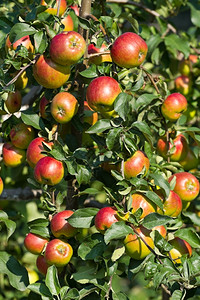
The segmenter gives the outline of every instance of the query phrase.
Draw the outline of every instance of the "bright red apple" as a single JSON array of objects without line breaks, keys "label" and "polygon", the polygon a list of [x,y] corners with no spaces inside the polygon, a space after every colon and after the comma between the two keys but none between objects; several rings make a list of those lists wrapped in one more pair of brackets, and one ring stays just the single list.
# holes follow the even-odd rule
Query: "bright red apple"
[{"label": "bright red apple", "polygon": [[192,254],[192,249],[190,245],[187,241],[184,240],[179,238],[180,237],[176,237],[172,240],[168,242],[174,247],[171,251],[170,249],[169,254],[171,258],[172,258],[174,262],[179,264],[181,263],[181,259],[182,255],[186,254],[189,258]]},{"label": "bright red apple", "polygon": [[179,76],[175,79],[175,86],[176,90],[185,96],[186,96],[191,92],[192,86],[192,82],[190,78],[190,77],[183,75]]},{"label": "bright red apple", "polygon": [[196,169],[198,167],[199,163],[199,158],[194,154],[193,150],[189,148],[189,149],[186,156],[183,160],[179,161],[179,162],[185,171],[189,171],[193,169]]},{"label": "bright red apple", "polygon": [[51,265],[55,265],[57,267],[62,267],[69,263],[73,254],[73,250],[70,244],[58,239],[52,239],[47,245],[44,256],[47,263],[47,264]]},{"label": "bright red apple", "polygon": [[47,272],[49,266],[46,261],[44,256],[43,255],[39,255],[37,258],[36,263],[37,269],[38,267],[39,272],[45,276]]},{"label": "bright red apple", "polygon": [[9,135],[12,143],[15,147],[22,149],[27,149],[28,146],[35,136],[34,128],[31,126],[27,125],[23,123],[19,123],[12,128]]},{"label": "bright red apple", "polygon": [[48,242],[48,239],[42,237],[38,235],[32,233],[28,233],[25,238],[24,240],[24,244],[27,250],[33,254],[40,254],[43,250],[45,246]]},{"label": "bright red apple", "polygon": [[178,194],[177,195],[174,191],[170,191],[169,195],[166,199],[160,190],[158,190],[157,193],[161,199],[163,203],[163,209],[157,208],[157,212],[160,214],[163,214],[172,217],[178,217],[182,210],[182,201]]},{"label": "bright red apple", "polygon": [[75,228],[69,224],[67,220],[74,212],[71,210],[64,210],[54,215],[51,221],[50,226],[52,234],[56,237],[59,238],[63,236],[67,238],[73,237],[76,233],[77,232],[76,228]]},{"label": "bright red apple", "polygon": [[147,173],[150,165],[149,160],[145,153],[142,151],[138,150],[127,160],[124,163],[124,174],[125,178],[129,179],[138,175],[143,172],[143,174],[145,177]]},{"label": "bright red apple", "polygon": [[[58,4],[59,0],[56,0],[56,3],[52,6],[50,6],[44,1],[46,0],[41,0],[41,5],[46,6],[48,6],[48,8],[44,11],[46,12],[53,15],[56,15],[57,13]],[[67,5],[66,0],[61,0],[60,8],[59,12],[59,16],[61,16],[66,10],[67,9]],[[53,1],[51,1],[51,3],[55,2],[55,0]]]},{"label": "bright red apple", "polygon": [[74,29],[74,24],[71,16],[69,15],[67,15],[67,16],[62,19],[61,18],[61,22],[64,26],[63,32],[64,31],[73,31]]},{"label": "bright red apple", "polygon": [[14,113],[19,111],[21,107],[22,102],[22,98],[21,93],[17,90],[14,92],[10,92],[9,91],[8,96],[5,102],[7,109],[9,112],[10,113]]},{"label": "bright red apple", "polygon": [[104,44],[99,48],[95,47],[95,45],[93,44],[89,44],[88,49],[88,54],[96,54],[98,53],[102,55],[96,56],[89,56],[89,64],[94,63],[92,64],[99,65],[104,62],[112,62],[112,59],[110,54],[106,53],[104,54],[105,50],[107,52],[110,50],[107,50],[107,46]]},{"label": "bright red apple", "polygon": [[42,118],[47,119],[48,115],[47,117],[46,109],[48,104],[49,104],[49,100],[46,99],[45,96],[43,96],[40,101],[39,105],[39,109],[40,115]]},{"label": "bright red apple", "polygon": [[11,167],[16,167],[20,165],[24,162],[26,158],[26,154],[25,150],[21,149],[18,148],[14,146],[11,142],[6,142],[8,143],[4,143],[2,151],[3,158],[3,162],[6,166]]},{"label": "bright red apple", "polygon": [[110,228],[112,224],[119,221],[117,214],[117,211],[111,207],[104,207],[99,210],[95,217],[95,225],[96,229],[102,233],[103,233],[107,230],[106,229]]},{"label": "bright red apple", "polygon": [[144,195],[141,193],[135,193],[131,196],[132,198],[132,213],[134,213],[140,208],[142,208],[143,212],[140,218],[142,219],[143,218],[149,214],[155,212],[156,210],[156,205]]},{"label": "bright red apple", "polygon": [[174,94],[170,94],[164,101],[161,107],[161,109],[162,113],[165,118],[166,119],[172,122],[174,122],[179,119],[183,112],[186,111],[187,107],[187,100],[182,94],[178,93],[172,93]]}]

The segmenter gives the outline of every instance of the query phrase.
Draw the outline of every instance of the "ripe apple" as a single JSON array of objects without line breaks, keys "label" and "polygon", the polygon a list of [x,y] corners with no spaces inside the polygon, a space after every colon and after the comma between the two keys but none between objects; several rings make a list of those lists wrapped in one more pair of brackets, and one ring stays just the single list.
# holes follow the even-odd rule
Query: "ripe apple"
[{"label": "ripe apple", "polygon": [[141,193],[135,193],[131,196],[132,198],[132,213],[134,213],[140,208],[142,208],[143,212],[140,218],[142,219],[143,218],[149,214],[155,212],[156,210],[156,205],[144,195]]},{"label": "ripe apple", "polygon": [[179,76],[175,79],[175,86],[176,90],[185,96],[187,96],[191,91],[192,87],[192,83],[190,77],[183,75]]},{"label": "ripe apple", "polygon": [[27,149],[28,146],[35,136],[34,128],[31,126],[27,125],[23,123],[19,123],[12,128],[9,135],[12,143],[15,147],[22,149]]},{"label": "ripe apple", "polygon": [[107,46],[104,44],[99,48],[95,47],[95,45],[93,44],[89,44],[88,48],[88,52],[89,56],[91,54],[101,53],[101,55],[92,57],[93,56],[89,57],[89,64],[94,63],[92,64],[99,65],[104,62],[112,62],[112,59],[110,54],[106,53],[104,54],[105,51],[109,51],[107,50]]},{"label": "ripe apple", "polygon": [[71,94],[67,92],[61,92],[57,94],[56,94],[53,99],[51,105],[51,113],[53,117],[57,122],[62,124],[67,123],[72,119],[77,112],[78,110],[78,102],[76,98]]},{"label": "ripe apple", "polygon": [[119,221],[117,214],[117,211],[111,207],[102,207],[98,212],[95,217],[95,225],[96,229],[102,233],[103,233],[107,230],[106,229],[110,228],[112,224]]},{"label": "ripe apple", "polygon": [[73,237],[76,233],[77,232],[76,228],[75,228],[69,224],[67,220],[74,212],[71,210],[64,210],[54,215],[51,221],[50,226],[52,234],[56,237],[59,238],[63,236],[67,238]]},{"label": "ripe apple", "polygon": [[63,32],[54,36],[50,43],[50,48],[49,50],[51,59],[58,64],[65,66],[68,65],[76,64],[79,60],[84,54],[86,49],[86,43],[83,37],[78,33],[74,31],[71,31],[67,32]]},{"label": "ripe apple", "polygon": [[64,27],[63,31],[73,31],[74,27],[74,24],[71,16],[69,15],[68,15],[62,19],[61,22],[65,27]]},{"label": "ripe apple", "polygon": [[41,184],[55,185],[59,183],[62,179],[64,175],[64,169],[63,164],[62,162],[55,159],[53,157],[45,156],[38,161],[34,169],[34,176],[36,181]]},{"label": "ripe apple", "polygon": [[[15,82],[14,82],[16,89],[21,90],[25,88],[26,88],[28,81],[28,79],[26,71],[25,71],[20,75],[19,76]],[[14,78],[16,76],[18,72],[15,72],[13,75]]]},{"label": "ripe apple", "polygon": [[53,144],[53,142],[49,142],[43,137],[38,137],[33,140],[32,140],[27,149],[26,156],[27,161],[29,165],[33,168],[34,168],[37,163],[41,158],[46,157],[44,156],[46,155],[41,153],[45,150],[44,149],[43,143],[47,145],[48,147],[52,148]]},{"label": "ripe apple", "polygon": [[[128,255],[132,258],[137,260],[141,260],[151,253],[150,249],[149,249],[141,239],[141,238],[134,233],[135,234],[128,234],[124,240],[124,243],[127,255]],[[151,237],[150,236],[151,231],[142,226],[141,226],[137,228],[136,227],[136,231],[145,241],[153,250],[154,247],[154,243]]]},{"label": "ripe apple", "polygon": [[2,178],[0,176],[0,196],[2,193],[4,188],[4,184]]},{"label": "ripe apple", "polygon": [[[46,0],[41,0],[41,5],[44,6],[48,6],[48,7],[45,11],[46,12],[53,15],[56,15],[57,13],[58,4],[59,0],[56,0],[57,1],[56,2],[53,7],[51,6],[49,7],[49,5],[44,1]],[[60,16],[66,11],[67,7],[67,5],[66,0],[61,0],[60,8],[59,12],[59,16]],[[51,3],[55,2],[55,0],[53,1],[49,2]]]},{"label": "ripe apple", "polygon": [[146,42],[138,35],[132,32],[126,32],[121,35],[116,39],[111,48],[111,56],[114,63],[115,63],[119,66],[124,68],[128,68],[137,67],[142,64],[145,59],[148,49]]},{"label": "ripe apple", "polygon": [[172,122],[174,122],[179,119],[183,112],[186,111],[187,107],[187,100],[182,94],[178,93],[172,93],[165,99],[161,107],[161,109],[162,113],[165,118],[166,119]]},{"label": "ripe apple", "polygon": [[46,99],[45,96],[43,96],[40,101],[39,105],[39,109],[40,115],[42,118],[47,119],[48,115],[47,117],[46,109],[48,104],[49,104],[49,100]]},{"label": "ripe apple", "polygon": [[10,142],[5,142],[7,143],[4,143],[2,151],[3,158],[3,162],[6,166],[11,167],[16,167],[20,165],[24,162],[26,158],[26,154],[25,150],[21,149],[20,149],[16,147]]},{"label": "ripe apple", "polygon": [[182,60],[179,64],[179,71],[182,75],[189,76],[191,74],[192,70],[192,68],[193,64],[197,62],[198,60],[198,56],[196,55],[191,54],[188,59],[186,59]]},{"label": "ripe apple", "polygon": [[96,78],[91,81],[87,89],[86,96],[87,101],[89,105],[93,110],[101,113],[104,112],[109,112],[113,110],[114,102],[117,97],[121,92],[121,89],[119,84],[115,79],[108,76],[102,76],[97,78]]},{"label": "ripe apple", "polygon": [[171,251],[170,249],[169,254],[171,258],[172,258],[174,262],[179,264],[181,263],[181,259],[182,255],[187,254],[187,256],[191,257],[192,253],[192,249],[190,245],[187,241],[184,240],[179,238],[180,237],[176,237],[172,240],[168,242],[174,247]]},{"label": "ripe apple", "polygon": [[150,165],[149,160],[145,153],[142,151],[138,150],[127,160],[124,163],[124,175],[126,179],[129,179],[133,177],[137,177],[141,172],[144,172],[144,176],[146,176],[147,173]]},{"label": "ripe apple", "polygon": [[187,141],[184,135],[180,134],[174,139],[173,138],[173,143],[169,142],[169,144],[168,144],[166,136],[163,137],[158,140],[157,145],[157,150],[160,155],[166,159],[167,159],[168,148],[170,151],[174,146],[174,150],[173,153],[169,155],[171,161],[177,161],[177,162],[184,159],[186,156],[189,148],[188,145]]},{"label": "ripe apple", "polygon": [[8,51],[8,49],[12,50],[16,50],[18,46],[22,45],[23,46],[27,48],[30,53],[34,53],[34,48],[31,42],[29,35],[27,35],[23,37],[13,43],[10,42],[9,36],[7,37],[5,47],[6,47],[6,51]]},{"label": "ripe apple", "polygon": [[169,184],[174,177],[176,178],[176,183],[174,188],[174,192],[178,194],[182,201],[191,201],[195,199],[198,196],[199,192],[199,182],[196,177],[192,174],[188,172],[179,172],[181,173],[176,173],[171,176],[168,181],[169,181]]},{"label": "ripe apple", "polygon": [[79,7],[76,5],[72,5],[68,6],[73,10],[74,10],[75,13],[78,17],[79,15]]},{"label": "ripe apple", "polygon": [[39,272],[45,276],[47,272],[49,266],[46,261],[44,256],[40,255],[37,257],[36,263],[37,269],[38,267]]},{"label": "ripe apple", "polygon": [[[83,122],[86,123],[87,123],[92,126],[93,125],[97,122],[98,118],[98,113],[94,112],[90,107],[87,102],[88,101],[84,101],[84,113]],[[91,113],[91,114],[89,113],[89,116],[87,112],[92,112]]]},{"label": "ripe apple", "polygon": [[52,239],[47,245],[44,256],[47,263],[47,264],[52,265],[54,264],[57,267],[62,267],[69,263],[70,260],[73,254],[73,250],[70,244],[58,239]]},{"label": "ripe apple", "polygon": [[40,56],[36,63],[34,64],[33,69],[33,74],[35,79],[38,83],[46,88],[53,89],[59,88],[60,87],[69,79],[70,73],[70,67],[57,64],[52,59],[48,58],[43,55],[40,55]]},{"label": "ripe apple", "polygon": [[40,254],[43,250],[45,246],[48,242],[48,239],[42,237],[38,235],[32,233],[28,233],[25,238],[24,241],[24,246],[25,246],[27,250],[33,254]]},{"label": "ripe apple", "polygon": [[199,163],[199,158],[197,158],[192,149],[189,148],[189,149],[186,156],[183,160],[179,161],[179,162],[185,171],[189,171],[193,169],[196,169],[198,167]]},{"label": "ripe apple", "polygon": [[161,199],[163,203],[163,209],[157,208],[157,212],[160,214],[163,214],[172,217],[178,217],[182,210],[182,201],[178,194],[177,195],[174,191],[170,191],[169,195],[166,200],[161,190],[158,190],[157,193]]},{"label": "ripe apple", "polygon": [[152,231],[157,230],[162,237],[165,238],[166,238],[167,234],[167,231],[164,225],[159,225],[154,227],[153,226]]},{"label": "ripe apple", "polygon": [[10,113],[14,113],[20,110],[22,102],[22,98],[21,93],[17,90],[14,92],[10,92],[9,91],[8,96],[5,102],[7,109],[9,112]]}]

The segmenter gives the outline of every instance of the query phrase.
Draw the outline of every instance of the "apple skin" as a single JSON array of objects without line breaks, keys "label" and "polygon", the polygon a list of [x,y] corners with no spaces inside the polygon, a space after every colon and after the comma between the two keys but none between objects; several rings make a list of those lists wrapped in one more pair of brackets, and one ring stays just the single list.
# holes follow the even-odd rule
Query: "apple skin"
[{"label": "apple skin", "polygon": [[76,5],[72,5],[68,6],[73,10],[74,10],[75,13],[78,17],[79,15],[79,7]]},{"label": "apple skin", "polygon": [[185,96],[186,96],[190,93],[192,88],[192,84],[191,80],[188,76],[182,75],[180,76],[178,76],[175,80],[175,86],[176,90]]},{"label": "apple skin", "polygon": [[47,119],[48,116],[47,115],[46,110],[47,106],[49,103],[49,101],[43,96],[40,101],[39,105],[39,109],[40,115],[42,118]]},{"label": "apple skin", "polygon": [[139,219],[141,219],[148,215],[148,214],[152,213],[156,211],[156,205],[150,200],[141,193],[136,193],[131,196],[132,198],[132,213],[134,213],[140,208],[144,209],[143,210],[143,212]]},{"label": "apple skin", "polygon": [[163,214],[172,217],[178,217],[182,210],[182,201],[178,194],[173,191],[170,191],[169,195],[167,199],[164,198],[164,196],[160,190],[158,190],[157,193],[161,199],[163,203],[163,210],[161,210],[158,206],[157,211],[159,214]]},{"label": "apple skin", "polygon": [[76,98],[71,94],[67,92],[61,92],[54,96],[54,97],[51,104],[51,113],[54,119],[59,123],[64,124],[69,122],[74,116],[77,113],[78,109],[78,102]]},{"label": "apple skin", "polygon": [[124,68],[128,68],[137,67],[142,64],[146,57],[146,56],[148,49],[146,42],[138,35],[132,32],[126,32],[121,35],[116,39],[111,48],[111,55],[113,62],[119,66]]},{"label": "apple skin", "polygon": [[188,59],[186,59],[182,60],[179,64],[179,71],[182,75],[189,76],[191,74],[192,70],[192,65],[198,61],[198,56],[196,55],[191,54]]},{"label": "apple skin", "polygon": [[164,225],[159,225],[154,227],[153,226],[152,231],[157,230],[162,237],[165,238],[166,238],[167,234],[167,231]]},{"label": "apple skin", "polygon": [[21,45],[27,48],[27,49],[30,53],[34,53],[34,47],[31,42],[30,37],[27,35],[14,42],[15,43],[11,43],[8,35],[8,38],[7,36],[5,47],[6,47],[6,51],[8,51],[8,49],[12,50],[16,50],[19,45]]},{"label": "apple skin", "polygon": [[43,250],[45,246],[48,242],[49,240],[38,235],[32,233],[28,233],[25,238],[24,241],[24,245],[28,251],[32,253],[32,254],[36,254],[39,255]]},{"label": "apple skin", "polygon": [[177,173],[173,174],[169,179],[168,178],[169,184],[173,178],[176,177],[176,184],[174,190],[174,192],[178,194],[182,201],[191,201],[195,199],[198,196],[199,192],[199,182],[196,177],[192,174],[188,172],[179,172],[181,173]]},{"label": "apple skin", "polygon": [[169,145],[168,145],[166,136],[163,137],[158,140],[157,145],[157,150],[160,155],[164,158],[167,159],[167,156],[168,148],[169,146],[169,151],[172,147],[176,147],[175,148],[173,153],[169,155],[171,161],[179,162],[181,160],[185,159],[189,149],[187,141],[184,135],[180,134],[173,140],[173,143],[169,142]]},{"label": "apple skin", "polygon": [[174,262],[180,264],[181,262],[181,256],[185,254],[187,254],[190,258],[192,254],[192,249],[190,245],[187,241],[184,240],[179,238],[180,237],[176,237],[172,240],[168,242],[174,247],[173,249],[169,251],[169,253]]},{"label": "apple skin", "polygon": [[65,66],[68,65],[76,64],[79,60],[84,54],[86,49],[86,43],[83,37],[78,33],[74,31],[71,31],[67,32],[63,32],[54,36],[50,43],[50,48],[49,50],[51,59],[58,64]]},{"label": "apple skin", "polygon": [[22,149],[27,149],[28,146],[35,136],[34,128],[31,126],[27,125],[23,123],[19,123],[12,128],[9,135],[12,143],[15,147]]},{"label": "apple skin", "polygon": [[144,176],[147,174],[149,169],[150,163],[148,158],[144,152],[140,150],[137,150],[129,159],[124,162],[124,175],[126,179],[129,179],[133,177],[137,177],[143,170],[145,168]]},{"label": "apple skin", "polygon": [[84,115],[83,120],[84,123],[87,123],[92,126],[93,125],[98,121],[98,113],[94,112],[90,107],[87,102],[88,101],[84,101],[84,112],[90,111],[94,113],[93,114],[89,116]]},{"label": "apple skin", "polygon": [[[141,239],[142,238],[138,237],[135,233],[133,234],[128,234],[124,240],[124,243],[127,255],[136,260],[141,260],[151,253],[151,252],[144,243]],[[151,231],[142,226],[139,227],[135,229],[137,233],[141,236],[152,249],[154,248],[154,243],[151,237],[150,236]]]},{"label": "apple skin", "polygon": [[74,24],[71,16],[69,15],[68,15],[62,19],[61,22],[65,27],[64,27],[63,31],[73,31],[74,27]]},{"label": "apple skin", "polygon": [[5,102],[7,109],[11,114],[19,111],[21,107],[22,101],[22,97],[20,91],[16,90],[15,92],[10,92],[9,91],[8,96]]},{"label": "apple skin", "polygon": [[[25,89],[28,83],[28,79],[26,71],[24,71],[17,79],[14,83],[15,84],[15,88],[19,90]],[[16,74],[12,74],[15,76],[16,76],[18,72],[14,73]]]},{"label": "apple skin", "polygon": [[178,93],[172,93],[165,99],[161,107],[161,111],[162,113],[165,118],[166,119],[172,122],[174,122],[179,119],[183,112],[186,111],[187,107],[187,100],[182,94]]},{"label": "apple skin", "polygon": [[25,150],[21,149],[20,149],[16,147],[10,142],[5,142],[7,143],[4,143],[2,151],[3,158],[3,162],[6,166],[11,167],[16,167],[20,165],[24,162],[26,158],[26,154]]},{"label": "apple skin", "polygon": [[28,268],[27,269],[29,281],[29,284],[32,284],[38,281],[39,280],[39,276],[36,271],[32,270]]},{"label": "apple skin", "polygon": [[52,239],[47,245],[44,256],[47,263],[47,264],[52,265],[54,264],[57,267],[62,267],[69,263],[70,260],[73,254],[73,250],[70,244],[67,243],[59,239]]},{"label": "apple skin", "polygon": [[95,47],[95,45],[94,44],[90,44],[88,47],[88,54],[102,53],[102,55],[91,57],[89,57],[89,64],[94,63],[92,64],[99,65],[104,62],[112,62],[112,59],[110,54],[104,54],[103,55],[104,51],[109,51],[106,48],[108,47],[104,44],[99,48]]},{"label": "apple skin", "polygon": [[103,233],[107,230],[106,229],[110,228],[112,224],[119,221],[117,214],[117,211],[111,207],[104,207],[99,210],[95,217],[95,226],[98,231],[102,233]]},{"label": "apple skin", "polygon": [[51,221],[50,226],[52,234],[57,238],[59,238],[63,236],[67,238],[69,238],[73,237],[76,233],[77,232],[76,228],[75,228],[69,224],[67,220],[74,212],[71,210],[64,210],[54,215]]},{"label": "apple skin", "polygon": [[101,113],[102,112],[109,112],[113,110],[114,102],[117,97],[121,92],[121,89],[119,83],[114,79],[108,76],[102,76],[97,78],[96,78],[91,81],[87,89],[86,96],[87,101],[89,105],[93,110]]},{"label": "apple skin", "polygon": [[2,178],[0,176],[0,196],[2,193],[4,188],[4,184]]},{"label": "apple skin", "polygon": [[179,161],[179,162],[185,171],[189,171],[193,169],[196,169],[198,167],[199,163],[199,158],[197,158],[192,150],[192,149],[189,148],[189,149],[186,156],[183,160]]},{"label": "apple skin", "polygon": [[60,87],[69,79],[70,75],[70,67],[68,66],[63,66],[56,63],[51,59],[50,58],[46,58],[44,55],[40,55],[39,59],[36,62],[33,67],[33,74],[35,79],[38,83],[46,88],[51,89],[55,89]]},{"label": "apple skin", "polygon": [[53,146],[53,142],[46,142],[48,141],[44,138],[42,137],[38,137],[33,140],[32,140],[27,149],[26,156],[27,161],[29,165],[33,168],[35,167],[38,161],[42,158],[46,156],[47,155],[40,153],[43,151],[44,151],[43,143],[52,148]]},{"label": "apple skin", "polygon": [[[57,13],[58,4],[59,0],[56,0],[56,4],[52,7],[47,8],[45,11],[46,12],[53,15],[56,15]],[[67,7],[67,5],[66,0],[61,0],[60,8],[59,12],[59,16],[60,16],[66,11]],[[45,0],[41,0],[41,5],[43,6],[47,6],[47,2],[46,4]]]},{"label": "apple skin", "polygon": [[39,272],[45,276],[47,272],[49,266],[46,261],[44,256],[40,255],[37,257],[36,263],[37,269],[38,267]]}]

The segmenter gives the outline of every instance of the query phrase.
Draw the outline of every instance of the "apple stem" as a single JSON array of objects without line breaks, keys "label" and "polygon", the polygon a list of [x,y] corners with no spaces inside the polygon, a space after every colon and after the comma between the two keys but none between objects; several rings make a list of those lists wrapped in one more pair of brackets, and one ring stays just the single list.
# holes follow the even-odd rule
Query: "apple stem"
[{"label": "apple stem", "polygon": [[139,67],[145,72],[145,73],[153,85],[157,93],[160,94],[160,92],[153,78],[146,69],[142,66]]}]

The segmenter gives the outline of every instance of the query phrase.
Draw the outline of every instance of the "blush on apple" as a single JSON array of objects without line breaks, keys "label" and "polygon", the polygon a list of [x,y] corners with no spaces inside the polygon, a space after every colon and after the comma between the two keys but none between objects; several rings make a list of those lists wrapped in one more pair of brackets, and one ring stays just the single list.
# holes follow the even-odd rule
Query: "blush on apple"
[{"label": "blush on apple", "polygon": [[164,238],[166,238],[167,234],[167,231],[165,226],[163,225],[159,225],[152,228],[152,232],[153,231],[155,230],[158,231],[160,235]]},{"label": "blush on apple", "polygon": [[[41,0],[41,3],[39,3],[43,6],[47,6],[48,7],[45,11],[45,12],[50,14],[55,15],[57,14],[58,4],[59,0],[56,0],[56,2],[54,6],[52,8],[51,6],[49,7],[45,0]],[[67,5],[66,0],[61,0],[60,5],[59,16],[60,16],[66,11],[67,7]]]},{"label": "blush on apple", "polygon": [[135,193],[131,196],[132,198],[132,213],[134,213],[140,208],[142,208],[143,211],[141,216],[140,217],[141,219],[148,215],[148,214],[152,213],[156,211],[156,207],[155,203],[154,203],[146,197],[145,196],[144,194],[140,193]]},{"label": "blush on apple", "polygon": [[112,59],[110,54],[106,53],[104,53],[105,51],[107,52],[110,50],[107,50],[107,46],[104,44],[99,48],[95,47],[95,45],[93,44],[89,44],[88,49],[88,54],[96,54],[98,53],[102,55],[94,56],[89,56],[89,64],[94,63],[92,64],[99,65],[104,62],[112,62]]},{"label": "blush on apple", "polygon": [[157,208],[157,212],[160,214],[163,214],[172,217],[178,217],[182,210],[182,201],[178,194],[173,191],[170,191],[169,195],[166,199],[160,189],[159,191],[158,189],[157,193],[161,199],[163,203],[163,209]]},{"label": "blush on apple", "polygon": [[161,107],[161,109],[162,113],[165,118],[166,119],[172,122],[174,122],[179,119],[183,112],[186,111],[187,107],[187,100],[182,94],[178,93],[172,93],[174,94],[170,94],[164,101]]},{"label": "blush on apple", "polygon": [[7,109],[9,112],[10,113],[14,113],[20,110],[22,101],[22,97],[20,92],[17,90],[14,92],[10,92],[9,91],[8,96],[5,102]]},{"label": "blush on apple", "polygon": [[67,238],[71,238],[72,237],[76,234],[77,230],[69,224],[67,220],[74,212],[71,210],[64,210],[54,215],[51,221],[50,225],[51,231],[54,236],[58,238],[63,236]]},{"label": "blush on apple", "polygon": [[129,179],[138,175],[143,172],[144,177],[147,173],[150,165],[149,160],[145,153],[142,151],[138,150],[128,159],[124,162],[124,174],[125,178]]},{"label": "blush on apple", "polygon": [[179,76],[175,79],[175,86],[176,90],[185,96],[187,96],[191,91],[192,87],[192,83],[191,79],[187,76],[183,75]]},{"label": "blush on apple", "polygon": [[46,110],[48,103],[49,105],[49,99],[48,101],[44,95],[40,100],[39,107],[40,116],[45,119],[47,119],[47,115]]},{"label": "blush on apple", "polygon": [[68,15],[62,19],[61,18],[61,22],[64,26],[63,32],[64,31],[73,31],[74,27],[74,24],[71,16],[69,15]]},{"label": "blush on apple", "polygon": [[38,267],[39,272],[45,276],[47,272],[49,266],[46,261],[44,256],[43,255],[39,255],[37,258],[36,263],[37,269]]},{"label": "blush on apple", "polygon": [[25,238],[24,240],[24,244],[27,250],[33,254],[40,254],[43,250],[45,246],[48,242],[48,239],[42,237],[38,235],[32,233],[28,233]]},{"label": "blush on apple", "polygon": [[173,249],[170,250],[169,253],[170,256],[174,262],[179,264],[181,263],[181,259],[182,255],[186,254],[189,258],[192,254],[192,249],[190,245],[187,241],[184,240],[179,238],[180,237],[176,237],[172,240],[168,242],[173,246]]},{"label": "blush on apple", "polygon": [[73,250],[70,244],[67,243],[59,239],[53,239],[47,244],[44,257],[48,265],[54,265],[57,267],[62,267],[69,263],[73,254]]},{"label": "blush on apple", "polygon": [[15,147],[22,149],[27,149],[28,146],[35,136],[34,128],[31,126],[27,125],[23,123],[19,123],[12,128],[9,135],[12,143]]},{"label": "blush on apple", "polygon": [[117,214],[117,211],[111,207],[104,207],[99,210],[95,217],[95,225],[96,229],[102,233],[104,233],[106,229],[110,228],[112,224],[119,221]]},{"label": "blush on apple", "polygon": [[3,162],[6,166],[11,167],[16,167],[20,165],[25,161],[26,157],[26,153],[24,149],[20,149],[16,147],[10,142],[5,142],[7,143],[4,143],[2,151],[3,158]]},{"label": "blush on apple", "polygon": [[34,48],[31,42],[29,35],[27,35],[23,37],[13,43],[10,42],[9,36],[7,37],[5,46],[7,51],[9,49],[13,50],[16,50],[18,46],[22,45],[23,46],[27,48],[27,49],[30,53],[34,53]]}]

